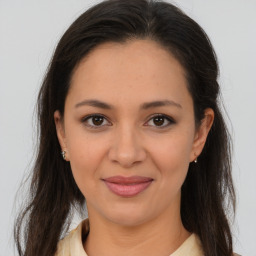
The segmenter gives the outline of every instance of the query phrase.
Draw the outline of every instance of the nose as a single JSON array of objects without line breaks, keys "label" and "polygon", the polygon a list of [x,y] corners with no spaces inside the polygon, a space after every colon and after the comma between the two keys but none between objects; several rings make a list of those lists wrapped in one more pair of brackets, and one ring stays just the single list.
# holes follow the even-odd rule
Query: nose
[{"label": "nose", "polygon": [[131,167],[134,165],[144,161],[146,158],[146,151],[143,146],[142,140],[139,134],[136,133],[135,129],[129,128],[130,127],[125,127],[119,129],[115,132],[114,137],[111,143],[111,147],[110,147],[108,156],[111,161],[120,164],[122,167],[127,168]]}]

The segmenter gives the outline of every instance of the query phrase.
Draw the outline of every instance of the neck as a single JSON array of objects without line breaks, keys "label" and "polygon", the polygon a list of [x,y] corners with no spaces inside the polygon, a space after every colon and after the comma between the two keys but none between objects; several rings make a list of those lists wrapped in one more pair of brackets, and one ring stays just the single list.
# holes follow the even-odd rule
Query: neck
[{"label": "neck", "polygon": [[186,231],[181,221],[179,211],[171,216],[162,216],[153,220],[134,226],[123,226],[101,218],[93,217],[89,215],[90,225],[90,232],[84,244],[85,250],[89,256],[94,256],[98,255],[105,256],[110,255],[115,256],[125,256],[130,255],[137,256],[145,255],[149,256],[158,255],[170,255],[190,236],[190,232]]}]

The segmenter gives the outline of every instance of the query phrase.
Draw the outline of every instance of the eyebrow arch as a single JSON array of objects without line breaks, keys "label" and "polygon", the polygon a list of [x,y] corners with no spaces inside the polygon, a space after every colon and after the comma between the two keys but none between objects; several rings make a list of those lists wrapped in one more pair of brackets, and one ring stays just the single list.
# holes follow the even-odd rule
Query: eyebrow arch
[{"label": "eyebrow arch", "polygon": [[164,100],[160,101],[156,101],[145,103],[144,103],[141,105],[141,109],[147,109],[156,107],[167,106],[174,106],[179,108],[183,108],[182,107],[179,103],[177,103],[171,100]]},{"label": "eyebrow arch", "polygon": [[[156,107],[167,106],[174,106],[179,108],[183,108],[182,107],[179,103],[177,103],[171,100],[158,100],[160,101],[156,101],[144,103],[140,106],[140,109],[146,110],[147,109]],[[111,105],[107,103],[97,100],[92,99],[90,100],[85,100],[75,105],[76,108],[87,105],[88,106],[96,107],[98,108],[111,110],[109,109],[114,109],[115,108]]]},{"label": "eyebrow arch", "polygon": [[99,108],[106,109],[110,109],[115,108],[111,105],[98,100],[85,100],[81,102],[76,104],[75,106],[76,108],[81,106],[85,106],[85,105]]}]

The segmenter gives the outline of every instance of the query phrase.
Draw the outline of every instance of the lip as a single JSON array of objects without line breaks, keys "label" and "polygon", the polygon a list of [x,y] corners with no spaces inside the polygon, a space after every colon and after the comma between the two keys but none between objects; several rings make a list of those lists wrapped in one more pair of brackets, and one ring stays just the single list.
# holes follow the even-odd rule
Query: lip
[{"label": "lip", "polygon": [[119,196],[126,197],[132,197],[137,195],[142,192],[149,187],[153,180],[152,178],[140,176],[132,176],[128,177],[120,176],[114,176],[107,178],[103,179],[103,180],[106,185],[110,190],[110,191]]}]

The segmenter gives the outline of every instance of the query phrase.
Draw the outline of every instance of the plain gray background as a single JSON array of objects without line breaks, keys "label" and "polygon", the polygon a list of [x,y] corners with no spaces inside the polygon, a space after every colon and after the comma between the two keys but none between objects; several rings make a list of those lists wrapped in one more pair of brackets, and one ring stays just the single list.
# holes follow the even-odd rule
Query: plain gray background
[{"label": "plain gray background", "polygon": [[[1,165],[0,192],[1,207],[0,216],[0,256],[15,256],[13,245],[12,235],[13,221],[18,209],[14,207],[15,195],[22,178],[31,165],[35,143],[35,128],[33,115],[36,96],[45,71],[53,51],[60,37],[73,20],[86,9],[99,1],[73,0],[43,0],[39,1],[27,0],[0,0],[0,161]],[[177,5],[198,22],[206,31],[212,41],[218,56],[221,74],[220,79],[224,100],[232,125],[229,124],[234,140],[234,180],[238,195],[238,203],[236,219],[233,227],[234,233],[235,251],[245,256],[256,256],[255,234],[256,226],[256,169],[255,165],[256,153],[256,62],[256,0],[176,0]],[[75,220],[75,226],[79,220]]]}]

